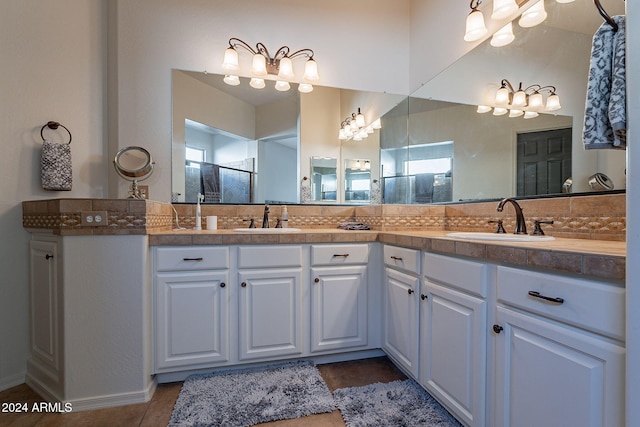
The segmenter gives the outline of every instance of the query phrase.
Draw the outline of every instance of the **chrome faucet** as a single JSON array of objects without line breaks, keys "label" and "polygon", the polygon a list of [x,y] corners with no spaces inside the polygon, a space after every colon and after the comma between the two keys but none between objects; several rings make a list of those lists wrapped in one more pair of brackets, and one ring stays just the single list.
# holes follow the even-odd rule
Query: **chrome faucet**
[{"label": "chrome faucet", "polygon": [[268,204],[265,204],[264,213],[263,219],[262,228],[269,228],[269,217],[270,209]]},{"label": "chrome faucet", "polygon": [[501,200],[496,209],[498,212],[502,212],[504,207],[505,203],[510,202],[514,206],[516,213],[516,223],[515,227],[514,234],[527,234],[525,219],[523,214],[522,209],[518,203],[513,199],[509,198],[505,198]]}]

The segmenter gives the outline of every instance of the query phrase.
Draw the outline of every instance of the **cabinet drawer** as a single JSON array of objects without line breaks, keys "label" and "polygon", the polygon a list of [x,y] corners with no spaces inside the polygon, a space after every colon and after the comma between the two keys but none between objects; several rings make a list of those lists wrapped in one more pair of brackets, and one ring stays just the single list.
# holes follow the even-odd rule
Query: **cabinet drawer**
[{"label": "cabinet drawer", "polygon": [[293,267],[298,267],[302,265],[302,247],[297,245],[289,246],[290,245],[264,246],[242,246],[238,248],[238,268],[270,268]]},{"label": "cabinet drawer", "polygon": [[416,274],[420,274],[420,251],[414,249],[410,249],[394,246],[384,245],[383,251],[384,253],[384,261],[385,265]]},{"label": "cabinet drawer", "polygon": [[342,244],[338,245],[311,245],[311,261],[313,266],[324,265],[339,265],[362,264],[366,264],[368,261],[369,247],[367,244]]},{"label": "cabinet drawer", "polygon": [[428,279],[483,297],[487,297],[487,265],[485,264],[451,257],[438,255],[430,253],[424,253],[423,270],[424,274]]},{"label": "cabinet drawer", "polygon": [[229,248],[221,246],[186,246],[182,247],[156,247],[156,271],[199,270],[224,269],[229,268]]},{"label": "cabinet drawer", "polygon": [[[618,286],[594,281],[558,276],[550,274],[534,272],[506,267],[499,267],[497,274],[497,297],[500,302],[598,333],[624,341],[625,301],[625,289]],[[541,297],[547,297],[557,300],[551,301],[547,300]],[[539,296],[530,295],[537,292]]]}]

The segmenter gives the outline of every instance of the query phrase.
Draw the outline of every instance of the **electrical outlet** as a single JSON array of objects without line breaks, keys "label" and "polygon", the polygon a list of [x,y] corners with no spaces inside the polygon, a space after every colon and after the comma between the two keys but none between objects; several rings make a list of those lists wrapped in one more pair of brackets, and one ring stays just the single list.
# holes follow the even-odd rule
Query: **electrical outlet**
[{"label": "electrical outlet", "polygon": [[81,226],[104,226],[108,225],[108,220],[107,211],[82,211],[81,214]]}]

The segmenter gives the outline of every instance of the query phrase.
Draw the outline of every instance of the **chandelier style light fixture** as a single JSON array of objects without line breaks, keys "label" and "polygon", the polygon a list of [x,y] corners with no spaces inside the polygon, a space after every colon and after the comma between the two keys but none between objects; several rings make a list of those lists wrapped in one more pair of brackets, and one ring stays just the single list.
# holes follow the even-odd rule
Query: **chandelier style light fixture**
[{"label": "chandelier style light fixture", "polygon": [[224,82],[230,85],[240,85],[238,73],[240,68],[238,58],[238,48],[243,48],[252,54],[253,58],[250,73],[251,77],[250,84],[253,88],[260,89],[265,88],[265,78],[270,77],[275,80],[275,89],[282,91],[290,90],[290,82],[295,82],[296,78],[293,68],[293,60],[299,58],[307,58],[304,71],[303,82],[299,83],[298,88],[300,92],[307,93],[313,90],[312,83],[320,80],[313,50],[309,49],[302,49],[291,53],[289,46],[281,46],[272,57],[265,45],[261,42],[257,43],[255,49],[241,39],[235,38],[229,38],[229,46],[225,51],[222,67],[227,73],[224,78]]},{"label": "chandelier style light fixture", "polygon": [[[534,2],[534,4],[522,13],[518,22],[521,27],[528,28],[541,24],[547,17],[547,13],[544,4],[544,0],[493,0],[493,7],[491,17],[492,20],[500,20],[508,18],[516,13],[521,6],[528,2]],[[471,0],[470,5],[471,11],[466,20],[466,26],[464,40],[468,42],[477,41],[487,34],[488,31],[485,25],[483,14],[478,8],[482,0]],[[510,21],[493,35],[491,41],[491,45],[495,47],[501,47],[510,44],[515,38],[513,33],[512,22]],[[576,0],[556,0],[557,3],[570,3]]]},{"label": "chandelier style light fixture", "polygon": [[[556,92],[556,88],[550,85],[542,86],[539,84],[534,84],[524,88],[521,81],[516,91],[513,86],[506,78],[501,81],[501,86],[496,93],[495,97],[494,106],[483,105],[479,105],[477,109],[477,113],[485,113],[493,110],[493,115],[499,116],[509,113],[509,117],[518,117],[522,116],[526,119],[537,117],[542,112],[549,112],[561,109],[560,99]],[[544,100],[543,93],[548,93],[546,100]]]},{"label": "chandelier style light fixture", "polygon": [[352,113],[352,114],[340,123],[339,136],[338,136],[340,140],[347,140],[352,139],[355,141],[360,141],[376,130],[381,128],[381,122],[380,118],[377,119],[372,123],[368,125],[365,122],[365,118],[359,107],[357,113]]}]

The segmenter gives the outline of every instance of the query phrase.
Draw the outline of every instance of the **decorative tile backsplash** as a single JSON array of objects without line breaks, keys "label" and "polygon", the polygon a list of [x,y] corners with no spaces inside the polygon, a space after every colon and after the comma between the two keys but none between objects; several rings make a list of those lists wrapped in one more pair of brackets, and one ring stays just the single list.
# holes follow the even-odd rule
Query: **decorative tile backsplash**
[{"label": "decorative tile backsplash", "polygon": [[[191,228],[195,226],[196,205],[163,203],[146,200],[120,199],[56,199],[23,202],[23,227],[30,229],[51,229],[55,234],[66,235],[119,234],[143,234],[153,230],[168,230],[176,228],[176,216],[180,227]],[[481,202],[444,205],[378,205],[358,206],[288,205],[290,227],[319,229],[336,228],[341,221],[360,221],[375,230],[414,230],[491,231],[496,227],[487,221],[502,219],[507,232],[512,232],[515,222],[515,215],[512,207],[507,206],[503,212],[496,212],[497,202]],[[599,195],[595,196],[581,196],[523,200],[519,201],[525,215],[528,230],[533,230],[534,220],[553,220],[554,224],[542,226],[546,234],[561,237],[603,240],[625,240],[626,224],[626,194]],[[264,210],[264,205],[202,205],[203,228],[207,215],[217,215],[219,229],[247,228],[249,219],[254,219],[257,225],[261,226]],[[109,225],[97,227],[81,226],[81,213],[85,211],[107,211]],[[273,228],[282,210],[281,205],[271,205],[270,210],[270,223]]]}]

